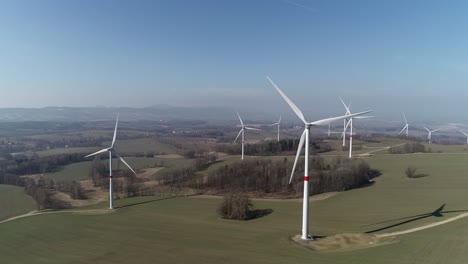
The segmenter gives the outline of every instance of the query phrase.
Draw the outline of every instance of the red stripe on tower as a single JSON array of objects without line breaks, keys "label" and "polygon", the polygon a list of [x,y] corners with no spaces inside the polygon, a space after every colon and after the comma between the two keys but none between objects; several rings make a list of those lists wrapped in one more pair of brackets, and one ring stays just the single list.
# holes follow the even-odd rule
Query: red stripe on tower
[{"label": "red stripe on tower", "polygon": [[112,179],[112,176],[109,176],[110,179]]},{"label": "red stripe on tower", "polygon": [[309,177],[308,176],[304,176],[304,181],[308,181],[307,182],[309,181]]}]

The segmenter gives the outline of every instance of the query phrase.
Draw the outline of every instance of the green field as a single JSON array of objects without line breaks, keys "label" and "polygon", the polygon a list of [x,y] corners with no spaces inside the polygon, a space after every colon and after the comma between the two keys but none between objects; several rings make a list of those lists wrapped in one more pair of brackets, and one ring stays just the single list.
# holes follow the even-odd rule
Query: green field
[{"label": "green field", "polygon": [[29,196],[24,193],[24,188],[8,185],[0,185],[0,220],[2,220],[10,217],[27,213],[33,210],[37,209],[35,201]]},{"label": "green field", "polygon": [[[134,170],[137,170],[147,168],[157,167],[161,165],[166,168],[170,169],[184,167],[190,165],[192,161],[187,159],[181,158],[174,159],[164,158],[128,157],[124,158]],[[46,174],[46,177],[50,178],[56,181],[79,181],[88,179],[92,164],[92,161],[88,161],[84,162],[80,162],[67,165],[63,167],[55,173]],[[127,170],[127,167],[118,159],[114,158],[112,165],[114,170]],[[104,159],[100,161],[106,164],[108,163],[108,159]],[[162,170],[156,173],[157,176]]]},{"label": "green field", "polygon": [[[0,225],[1,259],[8,263],[103,263],[201,263],[380,263],[461,263],[468,255],[465,249],[468,244],[466,242],[468,218],[447,225],[403,236],[398,243],[379,247],[347,252],[314,252],[301,247],[290,240],[291,235],[300,233],[301,203],[295,202],[256,202],[256,207],[262,209],[273,209],[272,214],[259,219],[243,222],[219,219],[215,212],[220,199],[194,198],[182,198],[164,199],[149,197],[117,201],[116,205],[135,205],[118,209],[116,213],[104,215],[57,214],[42,215],[18,220]],[[347,231],[353,223],[344,211],[332,222]],[[312,218],[324,212],[321,207],[325,202],[315,202],[312,208]],[[323,221],[312,221],[313,230],[322,229]],[[375,220],[371,213],[366,222]],[[20,254],[14,248],[22,248]],[[42,241],[47,241],[46,247]]]},{"label": "green field", "polygon": [[[115,144],[116,149],[121,153],[132,152],[150,152],[161,153],[163,152],[167,154],[173,154],[177,152],[177,150],[174,146],[159,142],[155,139],[151,138],[138,138],[140,139],[122,140],[117,140]],[[105,142],[104,144],[105,146],[110,145],[110,142]]]},{"label": "green field", "polygon": [[[118,208],[114,214],[90,215],[63,213],[43,215],[20,219],[0,225],[0,238],[2,261],[18,263],[156,263],[352,263],[464,263],[468,256],[466,249],[468,245],[468,217],[444,225],[400,236],[397,243],[352,251],[328,252],[315,252],[301,247],[289,239],[300,232],[302,207],[299,201],[254,201],[257,209],[273,209],[273,214],[250,221],[219,220],[216,211],[220,198],[185,197],[165,199],[154,197],[144,197],[116,201]],[[404,230],[447,219],[468,211],[468,176],[466,170],[468,155],[456,154],[409,154],[405,155],[374,155],[364,159],[382,173],[372,186],[343,192],[324,200],[311,202],[310,228],[311,234],[327,236],[342,233],[354,232],[387,233]],[[417,172],[427,176],[415,179],[408,179],[403,171],[409,166],[417,167]],[[207,170],[212,170],[227,163],[240,161],[238,156],[233,156],[212,166]],[[155,159],[134,161],[128,160],[133,166],[144,166]],[[104,208],[107,203],[103,203],[89,208]],[[22,255],[13,249],[22,248]]]},{"label": "green field", "polygon": [[48,174],[46,174],[46,177],[53,179],[55,181],[78,181],[85,180],[90,177],[89,176],[92,164],[92,161],[85,161],[87,162],[83,162],[73,163],[65,166],[56,172]]},{"label": "green field", "polygon": [[62,154],[72,154],[77,153],[90,154],[100,149],[97,147],[78,147],[74,148],[58,148],[41,151],[35,153],[41,157],[57,155]]}]

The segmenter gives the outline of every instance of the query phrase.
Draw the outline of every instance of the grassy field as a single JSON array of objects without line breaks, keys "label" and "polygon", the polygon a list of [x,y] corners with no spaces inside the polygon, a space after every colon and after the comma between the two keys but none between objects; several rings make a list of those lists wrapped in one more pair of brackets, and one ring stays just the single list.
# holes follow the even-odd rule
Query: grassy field
[{"label": "grassy field", "polygon": [[[94,263],[185,263],[278,263],[446,263],[462,263],[468,256],[466,251],[468,230],[464,228],[468,223],[468,218],[447,225],[403,236],[398,243],[384,246],[354,251],[334,252],[315,252],[302,248],[290,240],[291,235],[299,233],[300,228],[301,202],[271,202],[259,201],[255,202],[257,209],[272,209],[273,213],[262,218],[244,222],[219,219],[215,212],[220,200],[204,198],[172,198],[166,199],[147,197],[116,201],[117,206],[126,206],[119,208],[114,214],[98,215],[74,214],[50,214],[21,219],[0,225],[0,239],[2,260],[8,263]],[[339,225],[341,230],[347,230],[354,224],[347,215],[348,210],[340,213],[339,218],[333,219],[334,225]],[[315,202],[312,208],[312,219],[317,219],[316,215],[324,213],[323,205],[326,201]],[[313,230],[322,229],[323,221],[312,221]],[[370,213],[366,222],[376,220]],[[20,254],[15,248],[22,248]],[[360,213],[366,215],[367,209]]]},{"label": "grassy field", "polygon": [[[125,157],[125,159],[133,169],[137,170],[147,168],[158,167],[162,166],[168,169],[178,168],[190,165],[192,161],[187,159],[181,158],[172,159],[166,158]],[[82,162],[70,164],[65,166],[57,172],[46,174],[46,176],[56,181],[79,181],[88,179],[92,164],[92,161],[85,161],[87,162]],[[127,170],[127,167],[117,159],[113,159],[113,170]],[[108,161],[106,158],[101,161],[107,165]],[[154,174],[154,178],[155,177],[164,170],[162,170]]]},{"label": "grassy field", "polygon": [[[166,144],[160,142],[155,139],[151,138],[138,138],[140,139],[122,140],[117,140],[115,144],[117,150],[122,153],[129,152],[148,152],[152,151],[156,153],[160,153],[163,152],[167,154],[172,154],[177,152],[177,149],[173,146]],[[104,144],[105,146],[110,145],[110,142],[105,142]]]},{"label": "grassy field", "polygon": [[29,196],[24,193],[24,188],[8,185],[0,185],[0,220],[2,220],[14,216],[30,212],[31,211],[37,209],[35,201]]},{"label": "grassy field", "polygon": [[77,153],[90,154],[100,149],[97,147],[77,147],[75,148],[58,148],[41,151],[35,152],[41,157],[50,156],[62,154],[70,154]]},{"label": "grassy field", "polygon": [[92,161],[88,161],[84,162],[80,162],[67,165],[58,171],[53,173],[47,174],[45,176],[54,180],[55,181],[79,181],[87,179],[91,169],[92,163]]},{"label": "grassy field", "polygon": [[[0,224],[0,253],[5,263],[187,263],[334,263],[342,264],[383,263],[465,263],[468,258],[468,217],[441,226],[401,236],[398,243],[353,251],[329,252],[314,252],[301,247],[289,239],[300,232],[302,204],[296,200],[284,201],[273,201],[257,200],[255,204],[257,209],[272,209],[273,213],[262,218],[244,222],[219,219],[215,211],[221,199],[213,198],[190,197],[170,198],[144,197],[116,201],[118,208],[115,213],[100,215],[63,213],[40,215]],[[405,230],[449,218],[468,211],[468,179],[466,170],[468,155],[456,154],[408,154],[404,155],[375,155],[364,158],[370,165],[382,173],[372,186],[343,192],[324,200],[312,202],[310,212],[310,230],[312,234],[325,236],[350,232],[364,232],[376,234]],[[404,171],[409,166],[415,167],[423,177],[415,179],[406,178]],[[238,156],[232,156],[208,168],[212,170],[227,163],[240,161]],[[155,159],[133,161],[128,157],[131,166],[145,166]],[[105,208],[105,202],[89,208]],[[170,161],[184,159],[165,159]]]}]

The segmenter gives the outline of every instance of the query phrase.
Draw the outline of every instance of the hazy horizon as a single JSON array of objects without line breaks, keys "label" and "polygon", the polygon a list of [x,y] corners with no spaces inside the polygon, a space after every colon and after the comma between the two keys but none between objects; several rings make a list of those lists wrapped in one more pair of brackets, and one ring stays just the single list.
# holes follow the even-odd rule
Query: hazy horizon
[{"label": "hazy horizon", "polygon": [[402,119],[401,112],[405,112],[410,120],[437,120],[441,122],[466,121],[463,93],[468,80],[467,46],[468,38],[464,33],[468,25],[466,14],[468,3],[457,1],[446,3],[435,1],[307,1],[301,0],[217,1],[212,0],[190,1],[56,1],[1,1],[0,6],[0,26],[4,40],[0,44],[1,71],[0,88],[5,96],[0,108],[39,108],[48,106],[71,107],[146,107],[163,104],[181,107],[221,107],[234,110],[257,111],[286,115],[292,112],[265,78],[269,75],[303,111],[308,118],[322,118],[344,112],[338,96],[351,103],[353,111],[374,110],[373,116],[397,121]]}]

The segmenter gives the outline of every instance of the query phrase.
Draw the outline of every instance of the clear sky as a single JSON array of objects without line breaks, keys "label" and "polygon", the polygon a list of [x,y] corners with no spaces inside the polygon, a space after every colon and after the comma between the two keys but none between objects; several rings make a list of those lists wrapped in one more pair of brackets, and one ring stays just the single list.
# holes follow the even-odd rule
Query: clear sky
[{"label": "clear sky", "polygon": [[370,0],[366,1],[302,0],[180,0],[122,1],[92,0],[22,1],[0,1],[0,89],[2,96],[0,107],[83,106],[147,106],[161,104],[196,106],[200,105],[272,110],[280,112],[289,110],[264,77],[268,74],[306,112],[328,115],[342,109],[337,97],[352,101],[355,111],[371,109],[378,113],[400,119],[402,109],[409,117],[427,115],[448,118],[452,114],[458,119],[465,116],[456,112],[467,111],[468,81],[468,1],[462,1]]}]

